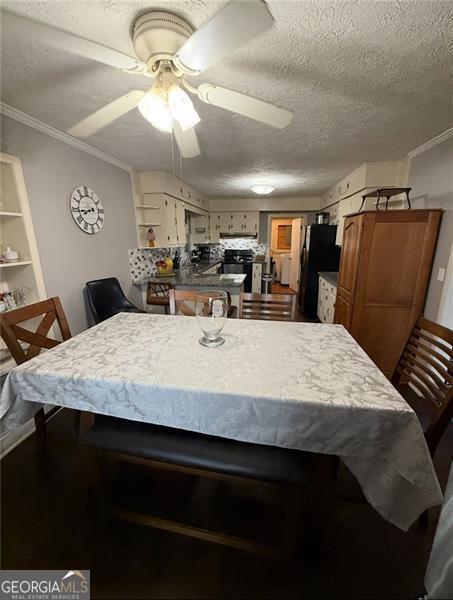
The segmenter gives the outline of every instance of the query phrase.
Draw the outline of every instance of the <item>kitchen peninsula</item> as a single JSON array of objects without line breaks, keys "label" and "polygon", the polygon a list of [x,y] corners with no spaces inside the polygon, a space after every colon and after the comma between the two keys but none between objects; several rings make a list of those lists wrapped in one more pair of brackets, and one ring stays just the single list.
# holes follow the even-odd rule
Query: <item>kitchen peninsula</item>
[{"label": "kitchen peninsula", "polygon": [[146,288],[149,283],[163,284],[168,283],[176,289],[198,289],[202,290],[215,289],[219,289],[229,293],[231,297],[231,302],[232,306],[239,307],[239,297],[244,287],[245,274],[224,274],[216,273],[221,264],[221,259],[212,259],[214,260],[201,261],[173,271],[172,275],[164,276],[160,276],[156,274],[150,274],[133,280],[134,285],[143,287],[143,293],[146,294]]}]

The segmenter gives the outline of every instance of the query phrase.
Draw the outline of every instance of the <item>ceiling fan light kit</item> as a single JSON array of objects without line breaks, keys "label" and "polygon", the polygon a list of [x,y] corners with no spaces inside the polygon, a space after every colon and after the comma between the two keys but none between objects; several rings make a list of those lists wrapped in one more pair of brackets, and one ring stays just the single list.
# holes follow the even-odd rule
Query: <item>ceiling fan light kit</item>
[{"label": "ceiling fan light kit", "polygon": [[286,127],[294,117],[292,112],[259,99],[215,85],[204,83],[197,87],[192,86],[185,78],[201,73],[271,27],[273,23],[273,18],[263,0],[232,0],[197,31],[182,17],[166,11],[149,11],[137,17],[133,29],[133,41],[136,59],[76,35],[7,11],[2,11],[3,26],[16,28],[28,37],[41,42],[122,70],[130,74],[154,78],[154,84],[148,91],[134,90],[104,106],[69,129],[69,133],[77,137],[89,137],[136,107],[147,121],[162,132],[173,132],[182,158],[191,158],[201,153],[194,126],[201,120],[191,100],[182,86],[204,102],[247,117],[279,129]]}]

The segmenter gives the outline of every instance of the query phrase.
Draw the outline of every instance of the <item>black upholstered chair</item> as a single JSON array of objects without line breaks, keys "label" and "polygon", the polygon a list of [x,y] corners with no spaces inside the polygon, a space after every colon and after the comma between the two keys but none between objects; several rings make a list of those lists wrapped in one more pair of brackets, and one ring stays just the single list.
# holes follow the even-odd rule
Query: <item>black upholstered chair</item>
[{"label": "black upholstered chair", "polygon": [[86,283],[86,290],[89,303],[95,322],[99,323],[121,312],[145,313],[145,312],[134,305],[126,298],[117,278],[112,277],[108,278],[90,281]]}]

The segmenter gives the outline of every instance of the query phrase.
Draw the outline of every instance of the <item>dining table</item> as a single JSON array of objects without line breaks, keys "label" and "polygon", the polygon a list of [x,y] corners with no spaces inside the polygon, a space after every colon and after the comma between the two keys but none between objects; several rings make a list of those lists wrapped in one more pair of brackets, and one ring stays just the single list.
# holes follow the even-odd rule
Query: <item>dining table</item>
[{"label": "dining table", "polygon": [[343,326],[313,323],[226,319],[222,334],[226,343],[213,349],[199,344],[202,333],[195,317],[120,313],[11,370],[5,382],[0,403],[1,435],[6,435],[27,421],[42,405],[53,405],[254,443],[338,456],[358,481],[367,500],[384,519],[405,531],[428,508],[442,503],[442,493],[417,415]]}]

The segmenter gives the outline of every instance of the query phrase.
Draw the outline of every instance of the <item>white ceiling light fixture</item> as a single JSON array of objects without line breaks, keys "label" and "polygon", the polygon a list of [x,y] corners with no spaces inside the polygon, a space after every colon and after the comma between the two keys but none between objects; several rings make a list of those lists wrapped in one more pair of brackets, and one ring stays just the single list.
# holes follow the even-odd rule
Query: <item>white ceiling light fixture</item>
[{"label": "white ceiling light fixture", "polygon": [[272,193],[275,189],[274,186],[267,184],[257,184],[259,185],[254,185],[250,188],[255,194],[260,195],[268,195]]},{"label": "white ceiling light fixture", "polygon": [[154,79],[155,83],[149,91],[134,90],[111,102],[69,129],[68,133],[81,138],[90,136],[136,107],[146,119],[163,132],[173,132],[182,157],[188,158],[201,154],[194,126],[200,118],[184,88],[203,102],[242,115],[281,130],[290,124],[294,115],[291,111],[245,94],[207,83],[192,87],[187,79],[198,75],[271,27],[275,21],[263,0],[231,0],[212,18],[195,31],[186,20],[170,12],[151,10],[138,17],[133,24],[133,41],[136,58],[71,33],[2,9],[2,24],[10,31],[16,32],[20,39],[32,39],[48,45],[122,70],[129,74]]}]

